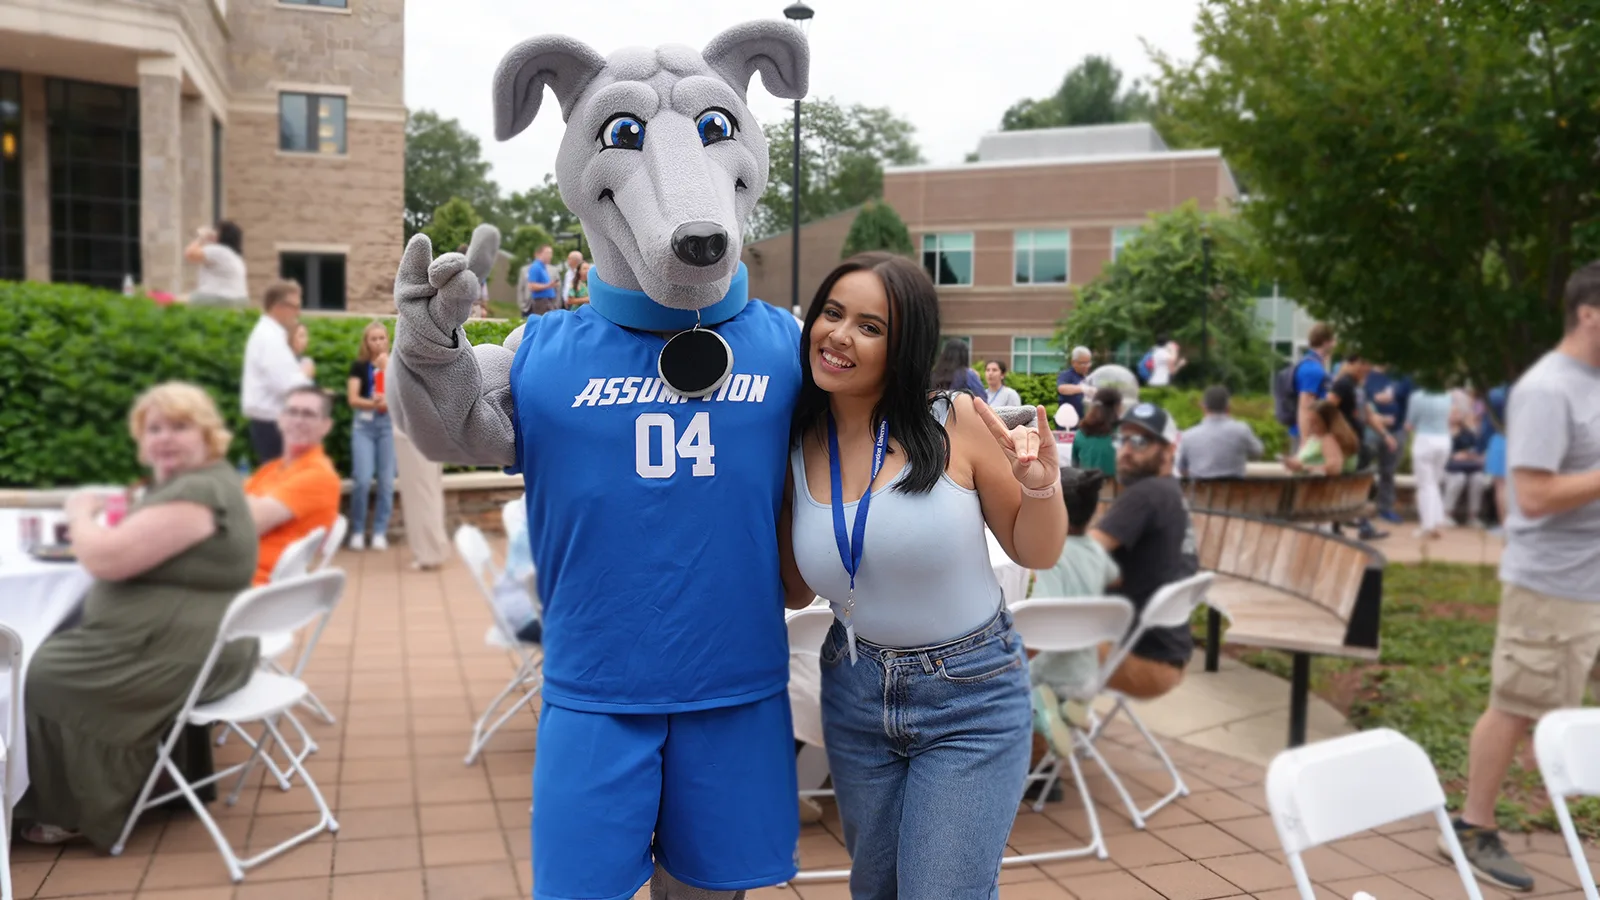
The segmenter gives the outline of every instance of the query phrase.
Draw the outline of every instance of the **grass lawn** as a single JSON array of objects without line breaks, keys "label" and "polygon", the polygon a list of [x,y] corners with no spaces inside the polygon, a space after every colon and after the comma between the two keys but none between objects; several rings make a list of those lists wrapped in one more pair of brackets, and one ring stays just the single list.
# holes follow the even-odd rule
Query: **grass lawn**
[{"label": "grass lawn", "polygon": [[[1312,689],[1347,715],[1352,724],[1359,729],[1390,727],[1418,742],[1433,759],[1454,810],[1459,808],[1465,790],[1470,732],[1487,703],[1500,586],[1494,568],[1486,566],[1432,563],[1411,565],[1389,564],[1384,571],[1380,661],[1372,663],[1330,658],[1314,659]],[[1529,742],[1514,765],[1498,809],[1500,825],[1508,830],[1557,829]],[[1246,663],[1288,677],[1291,657],[1281,652],[1240,650],[1230,653]],[[1600,837],[1600,801],[1587,799],[1571,804],[1576,824],[1585,837]]]}]

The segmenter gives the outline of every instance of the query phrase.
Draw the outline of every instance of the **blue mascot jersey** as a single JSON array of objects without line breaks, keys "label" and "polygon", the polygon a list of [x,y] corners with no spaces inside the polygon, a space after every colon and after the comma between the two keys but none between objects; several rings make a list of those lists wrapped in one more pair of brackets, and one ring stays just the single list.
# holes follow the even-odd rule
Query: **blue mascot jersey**
[{"label": "blue mascot jersey", "polygon": [[605,713],[674,713],[754,702],[785,690],[788,656],[776,531],[787,465],[790,419],[801,381],[798,324],[788,312],[754,301],[715,329],[733,349],[733,373],[717,392],[704,399],[684,399],[663,388],[656,364],[665,338],[616,326],[589,307],[528,320],[511,371],[518,463],[526,483],[530,539],[544,615],[544,698],[567,709]]}]

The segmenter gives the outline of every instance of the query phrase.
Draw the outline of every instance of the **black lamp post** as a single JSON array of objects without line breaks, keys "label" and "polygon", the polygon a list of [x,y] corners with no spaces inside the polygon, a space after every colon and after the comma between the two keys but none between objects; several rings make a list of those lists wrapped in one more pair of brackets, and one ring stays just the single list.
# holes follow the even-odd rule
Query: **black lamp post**
[{"label": "black lamp post", "polygon": [[1211,264],[1212,241],[1209,232],[1209,223],[1202,219],[1201,228],[1202,234],[1201,241],[1202,247],[1203,279],[1205,294],[1201,310],[1202,342],[1201,355],[1203,370],[1209,379],[1209,345],[1208,314],[1213,295]]},{"label": "black lamp post", "polygon": [[[801,165],[801,100],[797,98],[794,102],[792,199],[792,257],[791,261],[792,291],[792,309],[798,310],[800,306],[800,225]],[[805,33],[814,14],[813,10],[801,0],[797,0],[784,9],[784,15]]]}]

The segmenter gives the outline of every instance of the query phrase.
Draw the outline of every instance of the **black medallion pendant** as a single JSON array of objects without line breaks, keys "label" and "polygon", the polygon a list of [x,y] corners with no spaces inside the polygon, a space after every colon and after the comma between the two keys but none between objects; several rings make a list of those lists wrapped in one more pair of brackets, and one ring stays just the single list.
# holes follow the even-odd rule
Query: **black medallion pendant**
[{"label": "black medallion pendant", "polygon": [[658,356],[658,371],[663,382],[679,395],[690,398],[704,397],[717,390],[730,376],[733,363],[732,347],[715,331],[696,329],[679,333],[668,340]]}]

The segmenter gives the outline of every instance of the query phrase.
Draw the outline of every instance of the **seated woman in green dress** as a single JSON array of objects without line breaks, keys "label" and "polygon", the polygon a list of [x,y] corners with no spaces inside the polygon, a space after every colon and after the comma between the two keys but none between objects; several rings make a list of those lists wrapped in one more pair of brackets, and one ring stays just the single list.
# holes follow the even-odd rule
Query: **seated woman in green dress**
[{"label": "seated woman in green dress", "polygon": [[1116,452],[1114,438],[1121,413],[1122,395],[1115,387],[1104,387],[1095,392],[1073,438],[1070,462],[1073,468],[1103,471],[1107,480],[1115,481],[1116,476]]},{"label": "seated woman in green dress", "polygon": [[[73,551],[95,580],[86,598],[80,623],[47,639],[34,656],[26,677],[25,706],[30,787],[14,811],[26,840],[57,844],[82,836],[104,851],[113,845],[157,757],[159,748],[197,679],[231,600],[250,586],[256,564],[257,534],[239,477],[224,458],[231,438],[208,394],[194,385],[172,382],[150,389],[134,403],[129,424],[142,462],[154,475],[146,493],[113,528],[98,523],[105,495],[77,492],[66,503]],[[231,644],[220,657],[201,696],[205,703],[243,687],[257,663],[258,649],[254,640]],[[175,761],[186,770],[210,772],[209,743],[198,729],[176,747]]]},{"label": "seated woman in green dress", "polygon": [[1334,475],[1355,472],[1359,457],[1359,440],[1334,401],[1324,400],[1316,404],[1308,434],[1296,456],[1283,458],[1283,464],[1292,472],[1311,475]]}]

